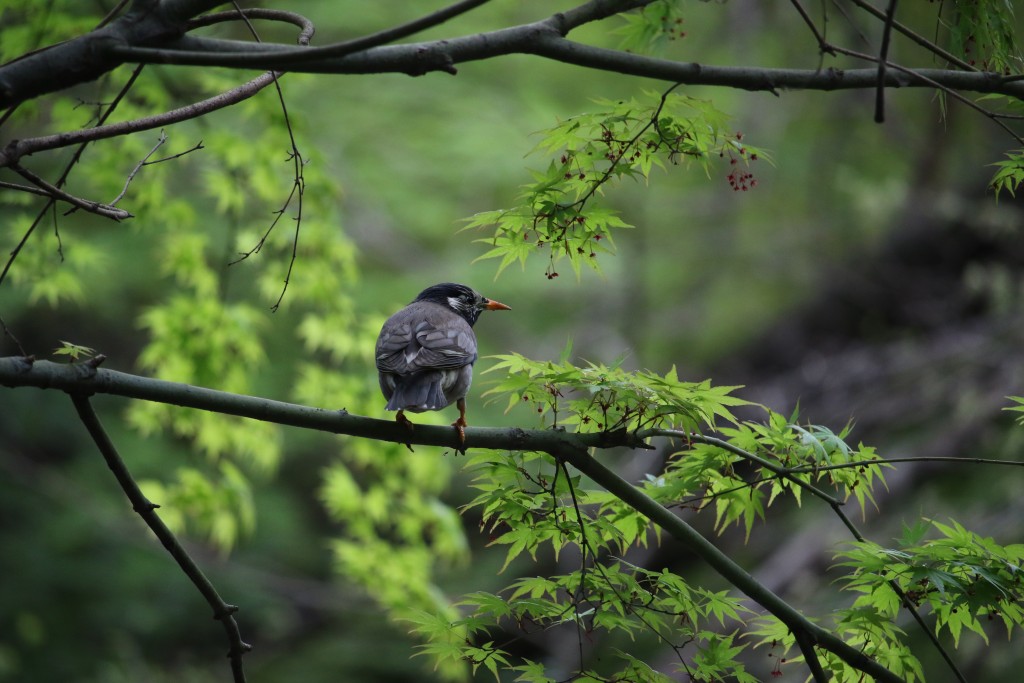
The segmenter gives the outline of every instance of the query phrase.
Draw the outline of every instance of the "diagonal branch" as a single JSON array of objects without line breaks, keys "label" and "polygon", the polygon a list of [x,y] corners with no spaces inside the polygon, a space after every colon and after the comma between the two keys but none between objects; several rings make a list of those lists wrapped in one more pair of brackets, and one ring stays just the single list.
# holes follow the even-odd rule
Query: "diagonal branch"
[{"label": "diagonal branch", "polygon": [[52,199],[66,202],[77,208],[115,220],[121,220],[133,217],[128,211],[110,205],[84,199],[71,194],[50,183],[29,170],[16,163],[10,166],[11,170],[17,173],[44,192]]},{"label": "diagonal branch", "polygon": [[265,73],[237,87],[214,96],[161,114],[64,133],[13,141],[0,151],[0,167],[12,166],[23,156],[43,151],[159,128],[190,119],[236,104],[252,96],[273,83],[273,74]]},{"label": "diagonal branch", "polygon": [[246,679],[242,664],[242,656],[251,649],[250,645],[242,641],[238,625],[233,615],[238,610],[237,606],[230,605],[223,600],[213,585],[155,511],[159,506],[148,500],[139,487],[103,427],[86,394],[71,392],[71,397],[80,418],[133,507],[157,537],[189,579],[196,587],[213,610],[215,619],[221,621],[226,632],[230,646],[228,654],[235,683],[244,683]]}]

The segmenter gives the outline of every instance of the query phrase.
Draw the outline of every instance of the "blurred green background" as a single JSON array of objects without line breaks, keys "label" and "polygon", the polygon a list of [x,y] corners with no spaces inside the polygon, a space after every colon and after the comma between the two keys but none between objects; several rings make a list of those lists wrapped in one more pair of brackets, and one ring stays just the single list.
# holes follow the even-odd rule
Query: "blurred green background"
[{"label": "blurred green background", "polygon": [[[327,222],[351,247],[343,295],[369,328],[435,281],[462,281],[513,307],[512,313],[485,316],[477,328],[482,354],[518,352],[534,358],[556,357],[570,337],[577,357],[663,371],[675,363],[681,377],[747,385],[741,396],[837,429],[853,420],[853,440],[874,444],[884,456],[1020,457],[1021,435],[1003,409],[1008,394],[1022,394],[1020,209],[1012,198],[987,192],[990,166],[1013,142],[994,125],[956,102],[923,89],[889,91],[885,125],[872,123],[874,92],[753,92],[685,87],[688,95],[713,99],[752,144],[771,150],[776,163],[755,165],[756,189],[733,193],[724,165],[709,172],[682,167],[613,189],[607,200],[638,228],[618,235],[616,257],[602,257],[603,276],[545,278],[543,257],[494,278],[495,262],[477,261],[486,232],[459,232],[462,218],[512,204],[529,167],[544,168],[548,159],[529,155],[542,128],[595,106],[593,98],[622,99],[666,84],[513,56],[460,66],[458,76],[285,76],[281,83],[306,167],[309,221]],[[62,394],[2,388],[0,411],[0,681],[212,681],[227,679],[223,633],[200,598],[130,511]],[[167,239],[184,224],[199,224],[224,297],[254,302],[264,360],[249,393],[290,401],[300,359],[332,363],[333,354],[296,344],[300,287],[273,313],[293,224],[278,226],[279,248],[227,269],[235,241],[264,232],[291,186],[288,145],[270,89],[256,109],[230,108],[168,130],[175,148],[238,146],[240,135],[278,165],[240,158],[233,205],[213,191],[204,151],[144,171],[122,204],[137,217],[122,225],[79,214],[59,218],[64,263],[48,218],[0,291],[0,313],[27,351],[43,358],[63,340],[95,347],[114,368],[134,372],[151,333],[139,316],[184,286],[167,272]],[[284,431],[279,462],[249,467],[255,524],[225,553],[196,532],[187,544],[228,601],[239,605],[243,637],[257,647],[245,660],[251,681],[431,680],[430,664],[412,656],[415,644],[360,587],[337,576],[328,538],[341,530],[319,500],[323,471],[336,461],[336,438]],[[902,466],[865,519],[865,533],[884,544],[917,516],[957,519],[1003,543],[1020,542],[1024,530],[1017,472],[966,465]],[[686,4],[686,37],[664,47],[666,58],[714,64],[817,67],[816,45],[788,4],[737,2]],[[717,541],[757,577],[805,610],[828,608],[806,600],[829,584],[830,547],[846,539],[840,529],[807,503],[802,510],[779,506],[744,546],[742,531],[730,530]],[[94,403],[137,478],[159,480],[179,466],[207,467],[185,438],[140,433],[123,419],[128,401],[100,396]],[[94,24],[113,3],[32,2],[0,1],[1,33],[42,46]],[[286,2],[315,22],[320,45],[384,28],[442,3]],[[241,80],[236,72],[149,66],[125,118],[187,103]],[[544,572],[557,564],[548,556],[494,576],[504,556],[466,517],[472,560],[440,563],[436,579],[447,597],[503,586],[512,575]],[[107,99],[129,73],[124,66],[103,82],[25,105],[0,131],[4,140],[56,132],[52,122],[91,113],[73,104]],[[155,131],[103,143],[106,151],[79,167],[78,188],[108,194],[155,141]],[[572,2],[495,2],[424,35],[422,39],[469,33],[540,18]],[[1008,680],[1024,661],[999,627],[991,629],[991,648],[967,635],[956,654],[973,680]],[[0,254],[13,249],[41,202],[0,192]],[[470,399],[470,424],[535,426],[537,417],[483,402],[487,376],[479,374]],[[472,497],[457,458],[419,448],[415,457],[452,476],[439,496],[456,507]],[[30,280],[13,277],[36,266],[75,277],[78,295],[48,297]],[[716,586],[708,571],[670,543],[642,556]],[[373,364],[358,354],[345,358],[346,373],[373,387]],[[556,636],[530,644],[556,665],[572,648]],[[657,458],[623,454],[620,465],[633,478],[658,466]],[[903,3],[904,20],[929,35],[928,7]],[[38,172],[56,176],[67,153],[26,160]],[[586,27],[574,38],[614,46],[601,27]],[[923,643],[916,649],[936,681],[943,675]],[[858,31],[836,18],[829,28],[855,43]],[[266,39],[291,40],[287,30],[260,25]],[[28,19],[29,6],[45,14],[46,33]],[[224,26],[206,33],[241,38],[243,29]],[[898,47],[893,59],[913,63],[921,55]],[[16,57],[11,39],[0,42],[4,60]],[[8,339],[0,339],[2,355],[17,353]],[[212,367],[208,385],[226,390]]]}]

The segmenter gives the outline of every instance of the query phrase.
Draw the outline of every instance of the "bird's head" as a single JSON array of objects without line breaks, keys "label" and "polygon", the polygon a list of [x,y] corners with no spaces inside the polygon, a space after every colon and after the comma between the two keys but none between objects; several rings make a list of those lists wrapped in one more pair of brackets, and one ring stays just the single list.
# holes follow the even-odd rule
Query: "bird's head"
[{"label": "bird's head", "polygon": [[483,296],[474,290],[464,285],[452,283],[442,283],[430,287],[424,290],[416,297],[415,301],[428,301],[445,306],[465,319],[470,326],[474,325],[483,310],[510,310],[509,306]]}]

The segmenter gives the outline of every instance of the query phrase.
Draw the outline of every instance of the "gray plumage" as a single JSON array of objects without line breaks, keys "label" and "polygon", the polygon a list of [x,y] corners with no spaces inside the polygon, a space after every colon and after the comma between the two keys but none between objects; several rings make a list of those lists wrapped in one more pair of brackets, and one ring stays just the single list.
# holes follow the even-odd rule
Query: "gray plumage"
[{"label": "gray plumage", "polygon": [[386,409],[419,412],[442,409],[466,395],[472,380],[472,365],[477,359],[477,342],[471,326],[460,316],[444,305],[426,301],[416,301],[392,316],[383,327],[376,345],[376,361],[381,389],[388,401]]},{"label": "gray plumage", "polygon": [[386,410],[400,411],[396,419],[408,423],[402,411],[419,412],[442,409],[453,403],[459,404],[460,416],[455,424],[462,439],[465,422],[465,397],[471,385],[473,364],[478,358],[476,338],[472,328],[482,310],[504,310],[510,307],[486,298],[468,287],[451,283],[443,283],[426,289],[410,304],[393,315],[384,323],[376,344],[375,357],[381,390],[387,401]]}]

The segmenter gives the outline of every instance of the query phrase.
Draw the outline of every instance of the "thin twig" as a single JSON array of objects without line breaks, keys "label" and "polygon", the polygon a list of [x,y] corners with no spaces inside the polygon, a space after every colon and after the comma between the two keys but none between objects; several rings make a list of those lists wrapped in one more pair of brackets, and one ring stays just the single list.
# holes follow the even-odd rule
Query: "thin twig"
[{"label": "thin twig", "polygon": [[189,149],[164,157],[147,162],[143,165],[150,166],[178,159],[194,152],[205,149],[202,139]]},{"label": "thin twig", "polygon": [[[100,29],[114,19],[132,0],[120,0],[117,5],[108,12],[92,30]],[[7,108],[0,117],[0,129],[12,116],[20,104],[19,103]]]},{"label": "thin twig", "polygon": [[[291,254],[283,285],[279,297],[270,310],[274,313],[278,310],[288,288],[298,253],[298,245],[303,213],[303,205],[305,184],[303,174],[305,162],[298,148],[288,110],[278,78],[278,74],[271,71],[291,147],[290,158],[294,165],[293,185],[283,206],[278,211],[278,215],[255,248],[232,263],[243,260],[260,249],[281,217],[286,212],[294,197],[298,198],[295,218],[295,231],[293,237]],[[260,43],[260,38],[254,27],[237,2],[233,2],[236,11],[242,18],[256,41]],[[308,44],[309,36],[300,36],[300,44]]]},{"label": "thin twig", "polygon": [[[79,416],[131,504],[134,510],[149,527],[213,610],[215,619],[222,622],[230,645],[228,654],[235,683],[245,683],[242,656],[253,648],[241,639],[239,627],[233,615],[239,607],[225,603],[213,585],[155,511],[159,506],[151,502],[144,494],[131,474],[102,425],[86,394],[72,392],[70,396]],[[102,355],[92,360],[102,362]]]},{"label": "thin twig", "polygon": [[0,316],[0,329],[2,329],[3,334],[12,341],[21,355],[25,357],[26,353],[20,341],[9,328],[2,316]]},{"label": "thin twig", "polygon": [[110,202],[110,206],[115,206],[125,195],[130,184],[141,169],[145,167],[173,160],[178,159],[192,152],[205,149],[201,141],[187,150],[154,160],[149,159],[169,139],[162,129],[157,142],[154,146],[135,166],[128,176],[121,191],[114,200]]},{"label": "thin twig", "polygon": [[[0,271],[0,286],[4,282],[10,269],[34,231],[48,211],[55,206],[56,199],[47,191],[48,200],[40,211],[15,248],[11,251],[2,271]],[[143,65],[138,65],[98,122],[101,126],[110,116],[142,72]],[[71,158],[65,166],[57,183],[58,187],[62,185],[73,168],[79,161],[89,140],[85,139],[81,141]],[[3,326],[5,335],[13,340],[24,355],[24,351],[17,339],[10,331],[6,325]],[[8,114],[13,112],[14,106],[8,110]],[[4,155],[0,153],[0,159]],[[12,160],[16,164],[16,158]]]},{"label": "thin twig", "polygon": [[842,501],[806,481],[790,475],[784,466],[772,462],[721,439],[696,433],[690,433],[678,430],[655,429],[644,431],[643,436],[660,436],[705,444],[720,448],[762,467],[784,478],[791,483],[802,488],[832,506],[842,505]]},{"label": "thin twig", "polygon": [[876,123],[883,123],[885,117],[884,110],[886,69],[888,54],[896,7],[898,0],[890,0],[886,14],[878,60],[878,81],[876,91],[876,103],[874,119]]},{"label": "thin twig", "polygon": [[[966,71],[979,71],[976,67],[960,59],[956,56],[942,48],[934,42],[920,35],[898,21],[892,21],[892,28],[910,40],[946,61]],[[849,0],[850,2],[881,20],[886,20],[886,13],[876,8],[864,0]]]},{"label": "thin twig", "polygon": [[836,55],[834,51],[821,32],[820,33],[813,21],[803,7],[799,0],[791,0],[791,1],[801,18],[809,28],[814,36],[818,44],[819,52],[822,56],[826,54]]},{"label": "thin twig", "polygon": [[856,32],[862,43],[869,46],[869,40],[862,30],[857,26],[848,12],[842,3],[838,2],[838,0],[832,0],[833,5],[847,21],[851,29]]},{"label": "thin twig", "polygon": [[51,196],[43,210],[38,213],[29,227],[22,236],[18,243],[10,253],[8,259],[5,263],[4,267],[0,273],[0,284],[1,286],[14,262],[41,221],[55,201]]},{"label": "thin twig", "polygon": [[126,179],[122,189],[118,195],[110,202],[110,206],[115,206],[126,194],[130,184],[140,170],[147,162],[150,157],[157,152],[160,147],[167,142],[168,139],[163,129],[161,130],[157,141],[151,149],[135,166],[129,174]]},{"label": "thin twig", "polygon": [[[275,70],[284,71],[311,62],[330,59],[337,59],[396,41],[440,24],[484,4],[490,0],[463,0],[440,10],[400,25],[351,40],[306,49],[270,50],[249,49],[244,52],[231,51],[215,56],[220,65],[239,67],[262,67],[271,63]],[[162,53],[171,55],[180,63],[201,63],[210,59],[211,55],[201,50],[175,49],[171,48],[163,49],[122,45],[110,47],[111,56],[131,61],[148,59]]]},{"label": "thin twig", "polygon": [[100,21],[95,28],[97,29],[101,28],[111,22],[126,6],[130,4],[132,0],[120,0]]},{"label": "thin twig", "polygon": [[4,181],[0,181],[0,189],[8,189],[33,194],[44,197],[50,197],[51,194],[35,186],[25,185]]},{"label": "thin twig", "polygon": [[[39,223],[56,201],[51,192],[45,192],[49,198],[10,255],[0,275],[0,285],[2,285],[11,267]],[[113,112],[141,73],[143,65],[138,65],[121,90],[111,103],[99,121],[101,125]],[[81,141],[71,158],[65,166],[57,183],[58,187],[62,186],[72,169],[79,161],[89,140],[87,139]],[[15,164],[17,159],[12,159]],[[4,155],[0,154],[0,159]]]},{"label": "thin twig", "polygon": [[[940,83],[917,70],[902,66],[893,62],[887,62],[887,67],[905,74],[935,89],[947,94],[991,120],[1022,145],[1024,145],[1024,138],[1016,133],[1011,127],[1004,123],[1001,119],[1005,117],[990,111],[972,101],[952,88]],[[843,54],[867,61],[873,62],[877,60],[875,56],[841,47],[833,46],[837,51]]]},{"label": "thin twig", "polygon": [[118,221],[133,217],[131,213],[113,206],[80,198],[65,191],[59,187],[50,183],[19,164],[14,164],[9,168],[27,180],[48,193],[52,199],[61,200],[83,210]]},{"label": "thin twig", "polygon": [[[594,570],[603,578],[606,586],[616,597],[621,604],[629,604],[627,597],[615,586],[599,561],[598,554],[587,539],[585,524],[574,486],[565,461],[555,455],[556,475],[560,471],[564,474],[571,499],[580,529],[580,545],[582,556],[580,576],[580,589],[577,596],[572,596],[574,609],[577,616],[577,634],[580,635],[580,625],[582,621],[578,607],[583,600],[599,609],[602,603],[594,601],[587,597],[585,584],[586,574],[586,562],[588,551],[592,559]],[[673,642],[646,618],[638,612],[634,612],[634,616],[662,642],[673,650],[682,667],[690,671],[681,652],[683,646]],[[580,641],[580,651],[581,673],[583,660],[582,641]],[[555,487],[552,483],[552,494]]]},{"label": "thin twig", "polygon": [[[579,586],[576,595],[571,596],[572,606],[576,617],[575,621],[579,667],[581,673],[584,668],[583,633],[582,617],[579,609],[580,603],[587,600],[586,579],[588,551],[590,547],[586,534],[586,526],[567,467],[563,461],[557,459],[554,479],[551,485],[551,491],[555,509],[557,510],[557,496],[555,491],[559,474],[564,475],[576,515],[580,534],[579,545],[581,552],[580,575]],[[594,554],[595,565],[597,560]]]},{"label": "thin twig", "polygon": [[57,207],[56,202],[50,202],[51,212],[53,223],[53,230],[55,238],[57,242],[57,253],[59,257],[59,262],[64,263],[64,257],[62,240],[60,234],[58,217],[57,216]]},{"label": "thin twig", "polygon": [[[925,635],[956,678],[961,683],[967,683],[966,679],[947,650],[939,640],[936,633],[926,623],[914,603],[895,579],[888,579],[887,584],[899,598],[903,606],[909,613],[920,629]],[[851,531],[856,540],[863,543],[866,539],[859,530],[841,509],[837,505],[832,505],[833,511],[844,525]]]},{"label": "thin twig", "polygon": [[0,150],[0,166],[10,165],[25,155],[124,135],[168,126],[175,123],[195,118],[238,103],[253,96],[274,81],[269,71],[237,87],[206,99],[163,113],[108,125],[99,125],[92,128],[21,140],[15,142]]},{"label": "thin twig", "polygon": [[301,32],[296,41],[300,44],[307,44],[312,38],[315,32],[315,27],[311,20],[300,14],[286,10],[259,8],[247,8],[241,10],[242,16],[241,18],[237,9],[205,14],[188,20],[188,30],[246,18],[274,21],[291,24],[299,28]]}]

